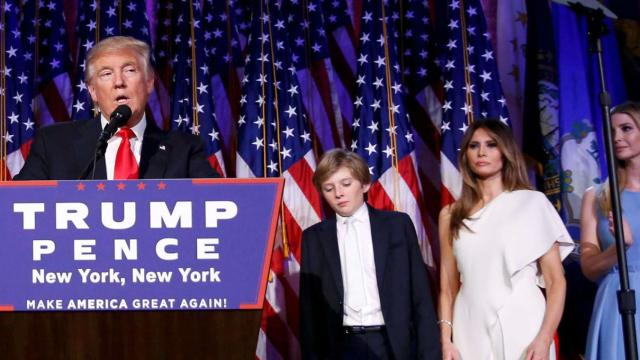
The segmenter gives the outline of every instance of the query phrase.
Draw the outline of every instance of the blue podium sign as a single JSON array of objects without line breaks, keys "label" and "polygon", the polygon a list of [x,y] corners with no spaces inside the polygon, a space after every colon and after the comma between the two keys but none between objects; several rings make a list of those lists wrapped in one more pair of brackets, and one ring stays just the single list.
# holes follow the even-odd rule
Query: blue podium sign
[{"label": "blue podium sign", "polygon": [[195,179],[187,180],[67,181],[0,182],[0,311],[53,311],[259,309],[262,305],[284,183],[284,179]]}]

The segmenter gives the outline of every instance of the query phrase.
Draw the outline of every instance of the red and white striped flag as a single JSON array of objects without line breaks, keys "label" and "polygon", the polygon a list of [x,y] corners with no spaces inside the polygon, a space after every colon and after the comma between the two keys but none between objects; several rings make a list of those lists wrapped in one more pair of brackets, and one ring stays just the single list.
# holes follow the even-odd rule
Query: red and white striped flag
[{"label": "red and white striped flag", "polygon": [[253,14],[261,21],[253,21],[244,74],[240,116],[238,123],[238,149],[236,161],[236,172],[238,177],[282,177],[286,179],[279,229],[271,263],[271,268],[256,353],[258,359],[295,359],[300,357],[298,296],[302,230],[322,220],[320,198],[312,183],[312,178],[316,163],[313,151],[311,133],[308,126],[309,111],[302,99],[295,63],[288,67],[281,65],[298,56],[294,48],[288,45],[288,34],[281,19],[296,18],[303,10],[301,5],[288,5],[286,11],[270,0],[264,0],[254,4]]}]

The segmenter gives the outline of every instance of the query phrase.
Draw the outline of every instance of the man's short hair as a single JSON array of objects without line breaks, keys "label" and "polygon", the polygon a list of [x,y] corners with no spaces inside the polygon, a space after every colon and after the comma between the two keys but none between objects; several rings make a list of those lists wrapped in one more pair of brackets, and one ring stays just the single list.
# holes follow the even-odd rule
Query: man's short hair
[{"label": "man's short hair", "polygon": [[95,74],[94,63],[99,57],[106,53],[127,49],[134,51],[137,55],[145,76],[145,80],[150,78],[153,74],[152,67],[150,63],[150,49],[147,43],[132,37],[126,36],[112,36],[114,37],[109,37],[99,42],[91,48],[86,57],[85,78],[85,83],[89,84]]},{"label": "man's short hair", "polygon": [[329,151],[324,154],[318,165],[313,177],[314,186],[321,192],[321,185],[330,177],[341,168],[348,168],[351,172],[352,176],[363,184],[371,184],[371,177],[367,163],[357,153],[338,148]]}]

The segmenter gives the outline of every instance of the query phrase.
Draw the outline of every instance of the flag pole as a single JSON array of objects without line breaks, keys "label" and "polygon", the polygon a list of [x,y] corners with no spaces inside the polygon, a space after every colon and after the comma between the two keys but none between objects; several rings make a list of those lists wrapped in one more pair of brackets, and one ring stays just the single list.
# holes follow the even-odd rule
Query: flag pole
[{"label": "flag pole", "polygon": [[[271,56],[271,71],[273,80],[272,89],[274,96],[274,113],[276,129],[275,138],[276,136],[278,148],[277,153],[279,171],[279,175],[282,176],[282,168],[283,170],[281,147],[282,149],[282,142],[280,137],[281,121],[279,111],[279,99],[278,94],[276,64],[275,65],[276,56],[272,39],[274,38],[271,23],[271,17],[269,5],[267,1],[266,12],[269,17],[267,24],[269,33],[269,52]],[[284,196],[280,204],[281,210],[280,217],[283,254],[286,259],[289,256],[290,252],[285,214]],[[267,127],[265,116],[265,123],[263,127],[265,130],[265,134],[263,140],[263,146],[266,154],[267,138],[266,127]],[[266,157],[265,156],[264,169],[265,178],[267,176]],[[266,101],[263,106],[263,109],[266,105]]]},{"label": "flag pole", "polygon": [[385,58],[385,77],[387,101],[387,114],[389,121],[389,137],[391,141],[392,154],[391,155],[392,165],[391,165],[395,172],[393,178],[393,200],[394,210],[399,211],[405,211],[406,209],[401,208],[397,205],[403,204],[398,197],[400,192],[399,187],[399,179],[400,175],[398,167],[398,151],[395,130],[396,124],[395,126],[394,104],[390,86],[391,86],[391,80],[390,65],[391,67],[390,55],[388,45],[388,35],[386,23],[385,3],[381,2],[382,25],[383,39],[384,42],[383,47]]},{"label": "flag pole", "polygon": [[[40,42],[40,1],[36,0],[35,4],[34,29],[34,34],[36,39],[34,49],[34,56],[33,75],[32,79],[38,82],[38,72],[40,60],[39,57],[41,40]],[[38,100],[34,97],[31,101],[33,115],[35,122],[41,124],[40,119],[38,107]],[[34,90],[38,90],[34,88]]]},{"label": "flag pole", "polygon": [[[193,0],[189,0],[189,17],[191,48],[191,90],[192,108],[191,110],[193,123],[191,133],[199,136],[199,107],[197,91],[196,87],[198,86],[197,81],[197,58],[196,47],[197,45],[195,31],[195,17],[193,9]],[[206,44],[200,44],[203,46]]]},{"label": "flag pole", "polygon": [[602,111],[606,161],[608,173],[615,233],[614,233],[617,255],[620,283],[620,288],[617,292],[618,309],[622,319],[623,332],[626,360],[638,360],[637,337],[635,326],[635,316],[636,310],[635,291],[630,288],[626,252],[623,236],[622,219],[622,213],[615,157],[613,147],[610,109],[611,103],[611,95],[607,92],[604,72],[601,37],[607,33],[608,29],[604,23],[605,15],[614,18],[616,16],[603,6],[599,4],[598,8],[591,7],[587,4],[582,4],[580,0],[566,2],[554,0],[564,5],[568,5],[577,15],[585,16],[587,21],[590,52],[595,53],[597,57],[601,89],[600,96],[600,105]]},{"label": "flag pole", "polygon": [[626,359],[637,360],[638,356],[635,326],[635,315],[636,311],[635,300],[635,291],[630,288],[626,252],[623,239],[622,217],[619,183],[617,176],[613,147],[610,112],[611,98],[606,88],[603,65],[602,50],[600,35],[595,35],[594,28],[603,26],[602,17],[592,16],[588,18],[591,40],[595,42],[595,51],[597,55],[601,88],[600,99],[604,122],[604,132],[607,163],[614,221],[616,242],[620,281],[620,289],[617,293],[619,310],[623,323],[623,332],[625,343]]},{"label": "flag pole", "polygon": [[462,49],[464,64],[465,83],[466,87],[465,91],[466,101],[465,108],[465,112],[467,119],[467,124],[472,124],[474,120],[473,103],[473,97],[471,91],[471,82],[472,84],[471,75],[469,69],[469,56],[468,47],[467,30],[465,13],[464,8],[464,0],[460,0],[460,6],[459,8],[461,25],[460,23],[460,29],[462,41]]},{"label": "flag pole", "polygon": [[[7,96],[6,75],[6,62],[5,55],[6,43],[5,45],[7,28],[5,24],[5,28],[1,31],[0,48],[0,71],[2,75],[1,78],[0,89],[2,89],[0,96],[2,100],[0,107],[0,181],[7,181],[7,139],[5,138],[8,134],[8,129],[6,123],[6,100]],[[2,0],[1,5],[1,12],[0,23],[6,24],[5,19],[6,19],[5,0]]]}]

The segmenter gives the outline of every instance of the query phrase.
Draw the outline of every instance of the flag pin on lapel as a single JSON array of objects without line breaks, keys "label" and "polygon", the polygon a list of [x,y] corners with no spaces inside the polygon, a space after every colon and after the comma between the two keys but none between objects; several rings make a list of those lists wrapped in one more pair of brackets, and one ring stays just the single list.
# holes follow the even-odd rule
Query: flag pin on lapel
[{"label": "flag pin on lapel", "polygon": [[159,145],[159,149],[165,151],[166,149],[165,145]]}]

